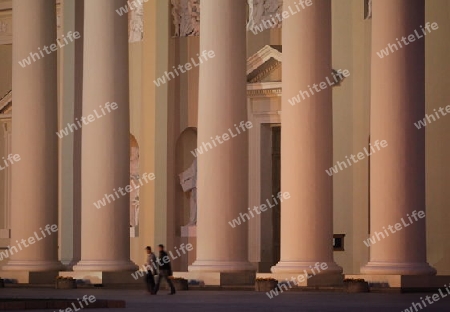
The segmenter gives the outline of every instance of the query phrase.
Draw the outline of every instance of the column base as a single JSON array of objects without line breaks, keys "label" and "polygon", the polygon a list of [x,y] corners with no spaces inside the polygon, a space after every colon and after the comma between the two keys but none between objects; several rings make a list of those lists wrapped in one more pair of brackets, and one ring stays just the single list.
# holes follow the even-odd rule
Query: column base
[{"label": "column base", "polygon": [[90,284],[115,285],[140,284],[143,284],[144,279],[147,273],[143,271],[113,271],[115,272],[95,271],[90,270],[88,271],[82,271],[79,270],[75,271],[65,271],[59,272],[59,276],[70,277],[82,282],[84,284]]},{"label": "column base", "polygon": [[110,261],[98,260],[100,261],[92,260],[82,260],[72,267],[74,271],[97,271],[106,272],[129,271],[135,271],[140,268],[135,264],[129,260],[127,261]]},{"label": "column base", "polygon": [[2,267],[2,270],[7,271],[21,271],[36,272],[59,271],[65,268],[62,263],[58,261],[34,261],[28,260],[24,261],[18,260],[10,260],[7,264]]},{"label": "column base", "polygon": [[174,276],[184,278],[188,280],[193,280],[199,283],[199,285],[206,286],[247,286],[254,285],[255,281],[256,275],[255,271],[226,272],[215,272],[192,271],[188,272],[174,272]]},{"label": "column base", "polygon": [[285,261],[281,261],[271,268],[271,273],[291,273],[295,274],[306,273],[312,275],[342,274],[343,270],[342,267],[338,266],[335,262],[318,262],[320,261],[312,262],[297,262]]},{"label": "column base", "polygon": [[340,273],[325,274],[312,276],[314,275],[302,273],[286,273],[257,273],[255,278],[271,278],[276,279],[280,284],[287,281],[296,282],[295,287],[342,287],[343,283],[344,275]]},{"label": "column base", "polygon": [[372,275],[436,275],[437,271],[427,263],[407,263],[381,262],[371,261],[361,268],[361,274]]},{"label": "column base", "polygon": [[386,291],[397,290],[403,292],[424,292],[437,291],[445,286],[450,279],[450,276],[436,276],[430,275],[426,276],[410,275],[371,275],[356,274],[352,275],[345,275],[345,279],[363,279],[369,283],[371,290],[382,291]]},{"label": "column base", "polygon": [[219,272],[223,273],[230,272],[240,272],[251,271],[256,272],[256,268],[250,263],[246,261],[239,262],[235,261],[214,261],[200,260],[196,260],[192,265],[188,267],[188,272]]},{"label": "column base", "polygon": [[65,268],[64,270],[67,271],[72,271],[74,266],[78,264],[77,263],[81,260],[77,259],[79,260],[74,260],[64,261],[66,262],[62,261],[62,262]]},{"label": "column base", "polygon": [[24,270],[0,270],[0,275],[2,279],[6,279],[10,280],[14,283],[25,284],[54,284],[55,280],[58,275],[58,271],[41,271],[35,272]]}]

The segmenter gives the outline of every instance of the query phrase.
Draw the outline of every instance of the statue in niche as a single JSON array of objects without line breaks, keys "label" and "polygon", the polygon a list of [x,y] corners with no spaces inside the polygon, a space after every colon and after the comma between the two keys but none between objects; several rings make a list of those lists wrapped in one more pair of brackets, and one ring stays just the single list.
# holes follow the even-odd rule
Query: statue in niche
[{"label": "statue in niche", "polygon": [[183,173],[179,174],[180,182],[184,192],[190,192],[190,218],[189,223],[185,226],[195,226],[197,221],[197,189],[196,185],[197,181],[197,160],[195,159],[189,168],[184,171]]},{"label": "statue in niche", "polygon": [[[139,175],[139,150],[136,139],[130,135],[131,146],[130,149],[130,185],[139,185],[140,176]],[[130,227],[137,227],[139,224],[139,211],[140,207],[139,200],[139,188],[132,188],[132,190],[130,193]]]},{"label": "statue in niche", "polygon": [[365,19],[371,19],[372,17],[372,0],[365,0],[365,6],[366,14]]}]

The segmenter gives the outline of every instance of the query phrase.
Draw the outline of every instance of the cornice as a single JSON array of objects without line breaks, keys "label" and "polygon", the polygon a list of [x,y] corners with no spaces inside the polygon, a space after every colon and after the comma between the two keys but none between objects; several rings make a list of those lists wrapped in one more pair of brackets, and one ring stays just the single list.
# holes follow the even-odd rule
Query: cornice
[{"label": "cornice", "polygon": [[265,63],[272,59],[276,62],[282,62],[281,46],[274,46],[266,45],[260,50],[251,56],[247,60],[247,75],[250,75],[252,73]]},{"label": "cornice", "polygon": [[3,11],[13,10],[12,9],[12,0],[0,0],[0,12]]},{"label": "cornice", "polygon": [[276,88],[272,89],[263,89],[247,90],[247,96],[252,97],[258,97],[277,96],[281,96],[282,92],[281,88]]}]

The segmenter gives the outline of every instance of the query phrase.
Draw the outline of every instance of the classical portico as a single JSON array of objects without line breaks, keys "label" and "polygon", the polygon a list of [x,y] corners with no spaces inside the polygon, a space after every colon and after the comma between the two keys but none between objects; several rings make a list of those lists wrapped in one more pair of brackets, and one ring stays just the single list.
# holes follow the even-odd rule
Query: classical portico
[{"label": "classical portico", "polygon": [[[282,280],[304,273],[318,275],[300,286],[342,284],[343,275],[401,287],[417,283],[421,277],[436,275],[435,262],[445,269],[445,248],[432,244],[434,261],[427,259],[427,234],[446,229],[427,229],[445,210],[426,204],[427,190],[425,132],[412,126],[425,115],[426,43],[420,40],[381,59],[376,52],[425,24],[425,0],[396,0],[353,3],[338,7],[330,0],[319,0],[257,35],[250,28],[299,3],[295,0],[248,2],[241,0],[204,0],[150,1],[122,16],[118,11],[129,3],[125,0],[12,0],[13,25],[1,20],[6,7],[0,0],[0,43],[12,44],[12,90],[0,100],[0,119],[4,132],[2,154],[18,153],[22,159],[2,175],[7,183],[0,185],[5,198],[0,237],[5,248],[51,224],[59,225],[59,233],[14,254],[2,264],[1,275],[23,283],[49,281],[58,275],[89,278],[91,283],[132,282],[131,274],[144,260],[143,247],[163,243],[171,252],[187,241],[181,226],[193,223],[185,205],[192,199],[181,188],[178,175],[193,165],[190,150],[249,120],[252,128],[197,156],[197,212],[195,234],[187,238],[196,248],[174,262],[175,275],[213,285],[252,284],[255,277],[272,277]],[[104,196],[130,184],[130,136],[137,150],[134,176],[155,172],[155,181],[140,188],[136,197],[140,207],[135,223],[130,224],[130,195],[119,196],[99,210],[94,204]],[[388,148],[331,177],[325,171],[357,150],[365,148],[369,141],[387,140]],[[80,30],[82,38],[56,53],[50,54],[24,68],[18,63],[36,49],[54,43],[60,34]],[[365,250],[363,240],[415,212],[424,211],[428,217]],[[114,101],[118,108],[61,140],[56,134],[60,127]],[[280,192],[289,192],[290,196],[275,209],[258,215],[233,228],[229,222]],[[293,105],[291,98],[332,76],[333,69],[348,69],[352,74],[338,85],[326,87]],[[216,56],[158,86],[153,81],[204,51],[213,51]],[[332,247],[335,234],[346,236],[341,250]],[[344,53],[340,38],[360,44]],[[326,269],[313,271],[317,262],[326,265]],[[415,242],[415,248],[408,248],[407,242]]]}]

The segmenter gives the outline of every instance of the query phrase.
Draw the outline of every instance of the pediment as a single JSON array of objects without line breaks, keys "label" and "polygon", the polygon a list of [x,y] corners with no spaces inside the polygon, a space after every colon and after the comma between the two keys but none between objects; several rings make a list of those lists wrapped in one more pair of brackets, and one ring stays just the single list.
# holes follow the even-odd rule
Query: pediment
[{"label": "pediment", "polygon": [[[282,51],[282,45],[266,45],[261,49],[247,59],[247,83],[258,83],[267,82],[267,78],[270,76],[275,76],[268,80],[274,82],[281,81],[281,73]],[[280,71],[277,74],[276,71]]]},{"label": "pediment", "polygon": [[0,98],[0,115],[3,115],[10,114],[12,110],[12,90],[9,90],[4,96]]}]

